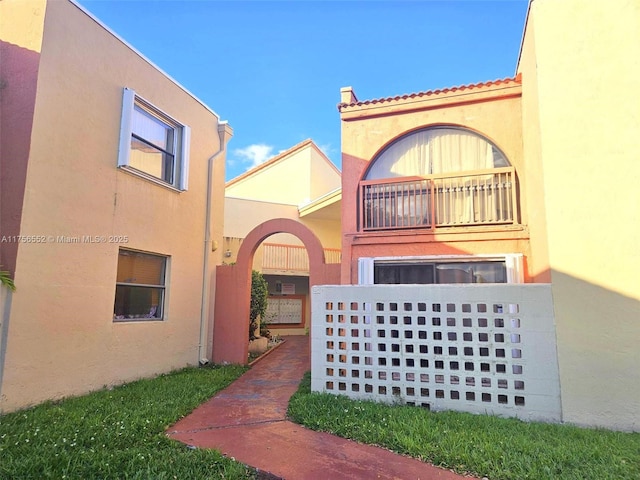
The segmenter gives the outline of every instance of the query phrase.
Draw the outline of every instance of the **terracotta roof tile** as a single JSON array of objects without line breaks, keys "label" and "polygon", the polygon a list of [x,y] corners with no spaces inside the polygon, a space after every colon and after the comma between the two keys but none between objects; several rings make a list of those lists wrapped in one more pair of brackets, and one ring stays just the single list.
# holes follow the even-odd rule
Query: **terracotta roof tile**
[{"label": "terracotta roof tile", "polygon": [[509,84],[521,84],[521,74],[519,74],[515,77],[511,78],[511,77],[473,84],[463,85],[455,87],[425,91],[391,97],[382,98],[360,101],[353,103],[339,103],[337,106],[339,111],[346,107],[350,107],[376,104],[432,96],[451,93],[459,91],[469,90]]}]

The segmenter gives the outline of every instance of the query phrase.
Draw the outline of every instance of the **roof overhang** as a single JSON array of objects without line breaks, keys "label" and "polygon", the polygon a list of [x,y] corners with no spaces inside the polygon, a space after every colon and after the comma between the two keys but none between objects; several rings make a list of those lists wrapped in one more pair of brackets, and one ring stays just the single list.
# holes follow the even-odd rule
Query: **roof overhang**
[{"label": "roof overhang", "polygon": [[341,220],[341,206],[342,192],[340,187],[320,197],[298,207],[299,217],[313,218],[329,220]]}]

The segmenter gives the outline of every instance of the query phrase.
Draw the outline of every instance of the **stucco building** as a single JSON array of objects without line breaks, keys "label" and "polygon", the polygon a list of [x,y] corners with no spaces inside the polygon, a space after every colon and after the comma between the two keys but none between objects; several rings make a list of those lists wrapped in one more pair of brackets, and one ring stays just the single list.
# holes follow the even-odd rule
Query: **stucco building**
[{"label": "stucco building", "polygon": [[551,283],[555,316],[562,421],[581,424],[636,430],[640,424],[640,383],[637,342],[640,335],[640,283],[635,279],[640,268],[638,217],[640,166],[635,155],[640,148],[640,102],[638,98],[640,6],[636,1],[617,1],[607,5],[594,2],[535,0],[531,1],[514,78],[370,100],[359,100],[351,87],[343,88],[339,106],[342,134],[342,284],[408,284]]},{"label": "stucco building", "polygon": [[522,114],[525,175],[536,183],[529,195],[530,203],[536,202],[535,216],[530,219],[532,253],[539,258],[533,273],[536,279],[551,282],[557,327],[558,351],[564,421],[636,430],[640,429],[640,355],[637,345],[640,334],[640,283],[636,280],[640,265],[640,191],[637,187],[640,171],[637,154],[640,149],[640,107],[639,88],[640,3],[620,0],[605,4],[594,2],[534,0],[531,4],[517,68],[523,79]]},{"label": "stucco building", "polygon": [[[13,273],[19,292],[2,299],[0,338],[0,411],[4,411],[161,372],[210,358],[241,363],[246,359],[249,273],[253,266],[273,276],[273,294],[292,277],[307,277],[303,268],[283,263],[288,252],[308,250],[309,284],[421,284],[407,289],[423,296],[423,284],[431,284],[438,295],[471,286],[487,298],[467,297],[460,308],[493,302],[496,322],[509,312],[518,325],[517,311],[502,311],[502,291],[481,284],[528,286],[547,295],[545,340],[541,344],[514,332],[513,373],[496,356],[487,361],[480,345],[456,345],[457,338],[509,339],[487,322],[466,333],[465,318],[452,318],[451,331],[436,331],[442,341],[425,358],[409,327],[403,327],[408,350],[402,351],[418,372],[424,359],[428,401],[474,402],[479,410],[491,402],[516,410],[535,405],[537,392],[551,392],[555,420],[636,431],[640,422],[640,378],[637,342],[640,335],[639,191],[640,104],[638,100],[640,12],[638,1],[599,2],[532,0],[513,78],[362,101],[350,86],[341,90],[342,178],[312,142],[304,142],[225,186],[224,154],[232,129],[210,109],[71,1],[0,1],[1,104],[0,264]],[[347,320],[363,323],[363,335],[355,337],[343,327],[322,329],[336,338],[313,338],[315,350],[332,347],[327,356],[339,363],[363,355],[349,350],[355,345],[366,353],[371,326],[371,300],[350,303],[337,298],[326,302],[335,312],[313,314],[314,321]],[[326,366],[338,391],[373,382],[373,361],[385,356],[378,350],[348,372],[344,366]],[[376,388],[389,386],[387,396],[394,396],[399,380],[423,381],[414,371],[384,372],[376,362]],[[478,358],[468,382],[454,369],[467,348]],[[407,322],[424,315],[415,310],[443,305],[418,300]],[[341,249],[340,272],[322,249]],[[298,334],[310,325],[308,304],[303,323],[281,331]],[[381,309],[396,303],[401,290],[391,290]],[[437,361],[451,371],[427,373]],[[533,329],[537,296],[529,299]],[[267,248],[277,252],[271,265],[264,259]],[[390,325],[383,344],[400,330]]]},{"label": "stucco building", "polygon": [[343,144],[343,255],[342,282],[346,284],[390,283],[481,283],[520,282],[531,276],[523,264],[523,258],[529,257],[528,209],[526,199],[527,179],[517,173],[523,169],[522,134],[520,103],[522,87],[521,77],[493,82],[368,101],[359,101],[351,88],[343,88],[340,106]]},{"label": "stucco building", "polygon": [[[304,225],[316,235],[324,247],[324,253],[327,263],[340,264],[341,231],[340,222],[341,176],[337,168],[312,140],[308,139],[275,156],[264,163],[227,182],[225,191],[224,234],[223,250],[225,263],[236,262],[238,250],[243,240],[251,230],[268,220],[282,218],[294,220]],[[286,233],[278,233],[267,238],[256,251],[253,260],[253,269],[262,272],[269,285],[269,305],[267,316],[271,333],[276,335],[305,334],[310,326],[311,318],[309,287],[309,261],[306,249],[298,237]]]},{"label": "stucco building", "polygon": [[0,264],[14,275],[17,291],[3,301],[0,335],[0,411],[8,411],[48,399],[71,395],[193,364],[210,355],[215,267],[221,260],[225,148],[233,131],[218,115],[72,1],[11,1],[0,2],[1,116]]}]

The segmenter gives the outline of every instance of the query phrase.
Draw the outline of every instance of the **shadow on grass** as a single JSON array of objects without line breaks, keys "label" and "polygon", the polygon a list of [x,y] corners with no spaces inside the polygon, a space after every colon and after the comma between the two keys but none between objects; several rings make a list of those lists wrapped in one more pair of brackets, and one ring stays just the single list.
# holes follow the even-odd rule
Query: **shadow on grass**
[{"label": "shadow on grass", "polygon": [[328,432],[349,439],[386,448],[459,473],[489,478],[493,480],[519,479],[625,479],[640,479],[640,434],[581,428],[575,426],[527,422],[516,419],[456,412],[432,412],[422,408],[400,405],[392,406],[371,402],[351,400],[343,396],[310,392],[311,376],[307,373],[289,403],[288,414],[291,420],[313,430]]},{"label": "shadow on grass", "polygon": [[216,451],[192,449],[165,436],[164,430],[239,377],[247,368],[236,366],[214,367],[190,368],[92,393],[88,395],[40,405],[29,409],[0,416],[0,478],[22,479],[65,478],[78,479],[101,478],[154,479],[241,479],[256,478],[257,471],[223,456]]}]

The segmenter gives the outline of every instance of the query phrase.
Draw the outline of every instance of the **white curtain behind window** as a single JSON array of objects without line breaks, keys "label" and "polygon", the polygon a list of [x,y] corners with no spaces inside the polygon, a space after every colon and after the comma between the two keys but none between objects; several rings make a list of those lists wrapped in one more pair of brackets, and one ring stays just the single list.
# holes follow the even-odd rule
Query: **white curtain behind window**
[{"label": "white curtain behind window", "polygon": [[486,140],[467,132],[450,129],[435,129],[430,132],[429,145],[431,165],[430,173],[434,174],[459,172],[473,170],[494,168],[492,146]]},{"label": "white curtain behind window", "polygon": [[433,128],[415,132],[402,138],[391,145],[374,161],[366,175],[366,180],[455,172],[493,168],[495,165],[492,145],[480,136],[461,129],[449,128]]}]

